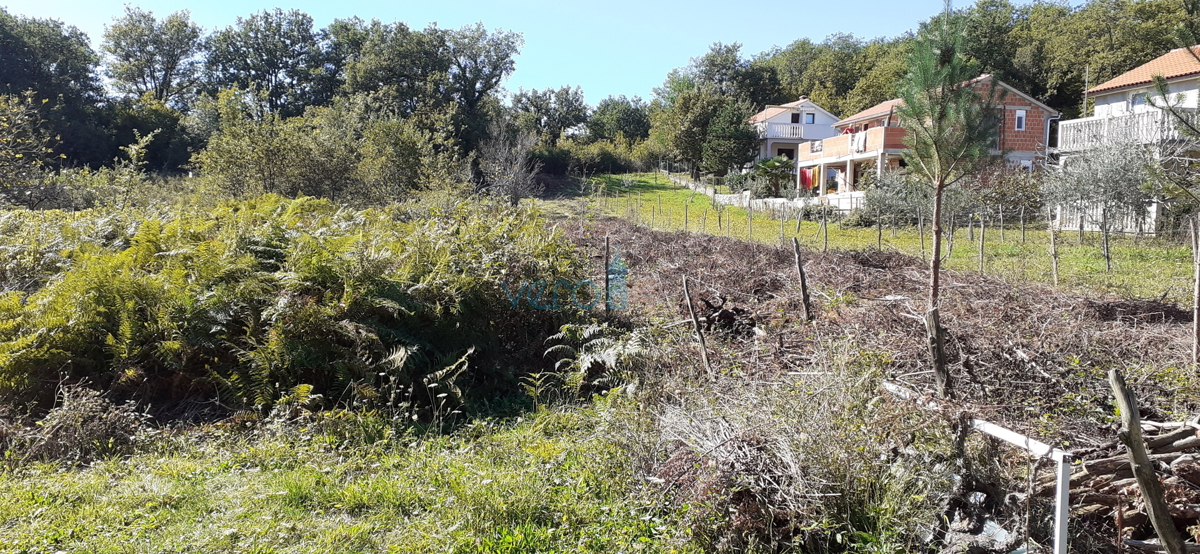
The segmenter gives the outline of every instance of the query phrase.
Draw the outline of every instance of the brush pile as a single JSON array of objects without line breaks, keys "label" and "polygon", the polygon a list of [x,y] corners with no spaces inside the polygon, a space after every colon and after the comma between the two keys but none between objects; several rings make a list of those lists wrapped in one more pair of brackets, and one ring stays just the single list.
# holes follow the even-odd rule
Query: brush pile
[{"label": "brush pile", "polygon": [[[1082,462],[1075,467],[1070,480],[1071,517],[1095,520],[1110,519],[1132,546],[1153,547],[1152,543],[1141,543],[1154,535],[1125,447],[1115,441],[1095,448],[1077,450],[1073,452]],[[1183,422],[1165,422],[1143,421],[1142,426],[1147,450],[1163,485],[1169,512],[1181,533],[1192,535],[1200,513],[1200,415]],[[1053,496],[1055,488],[1053,477],[1039,484],[1035,494],[1041,496]]]}]

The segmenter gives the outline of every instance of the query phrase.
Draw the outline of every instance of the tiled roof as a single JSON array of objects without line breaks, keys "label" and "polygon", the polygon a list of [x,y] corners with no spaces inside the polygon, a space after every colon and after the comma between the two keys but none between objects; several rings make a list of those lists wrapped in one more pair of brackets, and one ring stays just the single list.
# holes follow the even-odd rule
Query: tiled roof
[{"label": "tiled roof", "polygon": [[807,97],[801,97],[801,99],[796,101],[776,106],[769,107],[751,117],[749,122],[752,124],[768,120],[773,117],[780,114],[791,111],[790,108],[796,108],[808,101]]},{"label": "tiled roof", "polygon": [[833,125],[840,126],[858,121],[871,119],[886,116],[895,106],[902,101],[899,99],[893,99],[881,103],[843,119]]},{"label": "tiled roof", "polygon": [[1200,63],[1193,54],[1200,54],[1200,45],[1190,47],[1191,52],[1186,48],[1176,49],[1134,69],[1116,77],[1089,90],[1089,94],[1131,86],[1152,83],[1154,76],[1159,75],[1169,79],[1196,74],[1200,74]]}]

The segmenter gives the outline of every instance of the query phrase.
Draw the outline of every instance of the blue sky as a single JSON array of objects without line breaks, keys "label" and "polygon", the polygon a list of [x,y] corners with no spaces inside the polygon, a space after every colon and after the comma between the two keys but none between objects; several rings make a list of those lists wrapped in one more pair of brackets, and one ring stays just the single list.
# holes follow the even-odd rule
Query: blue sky
[{"label": "blue sky", "polygon": [[[521,32],[526,40],[514,74],[504,85],[509,90],[579,85],[592,105],[610,94],[640,95],[647,100],[669,70],[686,65],[690,58],[703,54],[712,42],[743,43],[743,54],[755,54],[776,45],[784,46],[803,36],[818,41],[835,32],[849,32],[862,37],[893,36],[917,27],[918,22],[942,10],[942,0],[903,2],[884,0],[808,1],[754,4],[748,2],[611,0],[583,2],[536,0],[436,0],[383,2],[367,0],[310,1],[281,4],[251,0],[214,0],[184,3],[155,0],[129,2],[161,16],[183,8],[190,9],[193,19],[208,30],[231,25],[238,16],[269,8],[299,9],[312,15],[319,28],[338,18],[356,17],[404,22],[419,29],[435,21],[440,27],[458,27],[480,21],[489,27]],[[124,12],[125,1],[0,0],[12,14],[59,19],[86,32],[97,47],[105,25]]]}]

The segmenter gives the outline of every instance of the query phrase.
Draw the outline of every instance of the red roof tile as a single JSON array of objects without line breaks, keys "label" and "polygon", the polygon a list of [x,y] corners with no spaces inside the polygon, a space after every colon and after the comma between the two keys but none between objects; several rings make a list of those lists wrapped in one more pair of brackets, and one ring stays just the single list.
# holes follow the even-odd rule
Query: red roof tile
[{"label": "red roof tile", "polygon": [[1151,83],[1154,76],[1159,75],[1169,79],[1196,74],[1200,74],[1200,63],[1193,54],[1193,52],[1200,55],[1200,45],[1191,47],[1192,53],[1185,48],[1176,49],[1134,69],[1116,77],[1089,90],[1089,94],[1131,86]]},{"label": "red roof tile", "polygon": [[841,120],[834,124],[835,127],[863,120],[874,119],[872,118],[883,117],[890,113],[895,106],[902,101],[899,99],[892,99],[873,106]]},{"label": "red roof tile", "polygon": [[807,97],[801,97],[801,99],[793,102],[787,103],[777,106],[768,107],[750,118],[750,123],[753,124],[765,121],[777,115],[790,111],[790,108],[798,107],[808,101]]}]

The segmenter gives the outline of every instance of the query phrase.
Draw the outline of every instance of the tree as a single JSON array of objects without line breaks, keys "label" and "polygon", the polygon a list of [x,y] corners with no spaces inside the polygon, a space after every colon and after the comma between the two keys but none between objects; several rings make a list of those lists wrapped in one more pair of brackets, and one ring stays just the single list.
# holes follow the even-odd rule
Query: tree
[{"label": "tree", "polygon": [[[943,349],[943,337],[938,310],[939,304],[943,198],[946,188],[973,171],[989,157],[989,143],[995,134],[996,120],[992,115],[997,87],[988,86],[986,97],[976,91],[976,69],[963,52],[962,24],[949,17],[944,17],[940,24],[923,29],[909,59],[909,70],[901,85],[901,103],[896,110],[902,127],[906,128],[904,157],[910,170],[930,188],[933,202],[931,274],[926,322],[939,392],[943,397],[950,394],[949,376]],[[950,3],[946,0],[945,15],[951,14]]]},{"label": "tree", "polygon": [[331,25],[332,45],[346,51],[346,90],[350,93],[374,93],[395,107],[397,113],[403,115],[411,114],[421,106],[434,102],[445,104],[452,102],[447,89],[451,63],[446,32],[434,27],[424,31],[412,31],[404,23],[383,24],[376,20],[367,25],[352,21],[340,21],[336,31]]},{"label": "tree", "polygon": [[312,17],[298,10],[285,11],[277,8],[273,11],[263,11],[246,18],[238,18],[236,24],[219,31],[209,39],[207,67],[211,86],[217,89],[233,87],[264,91],[268,108],[286,117],[300,115],[306,106],[322,105],[331,99],[338,85],[338,72],[326,66],[326,57],[321,36],[313,30]]},{"label": "tree", "polygon": [[488,133],[489,137],[478,149],[480,167],[483,177],[476,186],[476,192],[484,192],[507,200],[511,205],[516,206],[522,198],[539,194],[543,188],[535,179],[540,170],[540,163],[534,160],[530,153],[538,140],[534,135],[520,131],[507,118],[499,118],[492,121]]},{"label": "tree", "polygon": [[620,136],[632,141],[641,141],[648,138],[651,126],[649,114],[649,108],[640,97],[635,96],[631,99],[622,96],[611,96],[600,101],[592,114],[588,119],[586,126],[590,137],[599,140],[613,140]]},{"label": "tree", "polygon": [[669,109],[662,111],[655,126],[660,128],[665,142],[671,146],[681,160],[691,165],[693,178],[698,178],[704,153],[704,145],[708,135],[709,124],[717,113],[726,104],[726,99],[715,92],[705,88],[696,88],[680,92]]},{"label": "tree", "polygon": [[842,106],[842,101],[858,81],[857,67],[859,56],[864,47],[863,42],[851,34],[836,34],[827,38],[820,46],[818,54],[808,66],[797,88],[799,93],[806,96],[815,103],[836,114],[850,115]]},{"label": "tree", "polygon": [[739,98],[749,102],[759,109],[768,104],[775,104],[785,101],[782,86],[775,67],[767,64],[753,64],[742,58],[740,52],[741,44],[737,43],[726,45],[718,42],[713,44],[707,54],[692,61],[690,71],[695,77],[697,83],[710,87],[720,94]]},{"label": "tree", "polygon": [[517,115],[518,121],[523,130],[539,134],[548,145],[555,146],[565,130],[585,123],[588,118],[588,111],[581,88],[565,86],[558,89],[533,90],[527,91],[519,89],[512,101],[512,106]]},{"label": "tree", "polygon": [[1078,211],[1081,230],[1085,220],[1090,220],[1102,233],[1102,253],[1105,257],[1107,269],[1111,272],[1112,264],[1109,237],[1114,224],[1123,220],[1145,223],[1148,210],[1155,200],[1154,191],[1147,188],[1151,181],[1151,172],[1147,169],[1153,157],[1139,145],[1131,143],[1108,143],[1104,145],[1065,159],[1059,168],[1048,175],[1044,188],[1044,195],[1051,204]]},{"label": "tree", "polygon": [[161,21],[157,20],[151,12],[127,5],[125,15],[106,28],[101,49],[110,59],[106,73],[112,79],[117,90],[137,98],[149,94],[155,100],[176,105],[191,92],[198,82],[201,62],[198,57],[202,51],[201,28],[190,20],[190,13],[185,10],[173,13]]},{"label": "tree", "polygon": [[464,149],[473,151],[487,134],[487,115],[483,110],[485,102],[515,68],[515,58],[523,44],[523,36],[517,33],[500,30],[489,32],[482,23],[447,32],[447,41],[450,64],[449,74],[450,94],[459,107],[457,124]]},{"label": "tree", "polygon": [[743,101],[726,100],[718,109],[706,129],[705,136],[702,146],[702,168],[706,171],[722,177],[732,169],[741,167],[754,160],[758,147],[758,135],[748,122],[749,118],[753,113],[753,107]]},{"label": "tree", "polygon": [[87,36],[76,28],[56,20],[14,17],[0,7],[0,93],[17,95],[34,90],[39,98],[47,100],[41,112],[50,135],[58,137],[61,142],[60,151],[77,163],[102,163],[108,159],[109,143],[97,120],[97,106],[103,98],[103,90],[96,73],[98,57],[90,47]]}]

